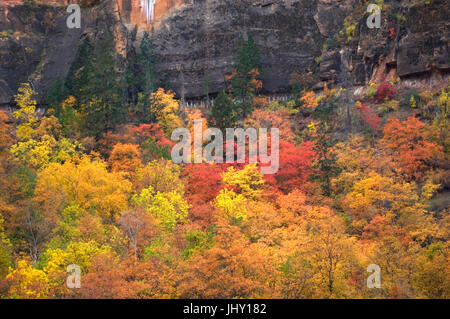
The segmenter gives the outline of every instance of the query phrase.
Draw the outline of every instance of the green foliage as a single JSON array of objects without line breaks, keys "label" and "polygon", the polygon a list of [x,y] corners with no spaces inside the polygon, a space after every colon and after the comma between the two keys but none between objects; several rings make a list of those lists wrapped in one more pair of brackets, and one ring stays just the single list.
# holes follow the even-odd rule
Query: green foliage
[{"label": "green foliage", "polygon": [[152,156],[148,158],[147,159],[144,155],[144,161],[148,161],[147,162],[151,160],[156,156],[156,158],[162,158],[167,160],[171,159],[171,156],[169,148],[167,145],[164,146],[157,143],[155,138],[151,137],[150,137],[142,144],[141,149],[142,149],[144,154],[149,154]]},{"label": "green foliage", "polygon": [[256,92],[260,86],[260,82],[256,79],[260,74],[260,57],[259,52],[252,36],[249,36],[246,41],[242,38],[240,38],[238,46],[238,53],[236,57],[234,71],[233,75],[231,77],[231,84],[235,107],[241,117],[245,118],[247,114],[251,113],[253,107],[252,102]]},{"label": "green foliage", "polygon": [[223,131],[227,128],[231,128],[235,126],[237,118],[236,110],[234,109],[233,104],[229,96],[222,90],[218,95],[214,101],[214,105],[212,107],[211,111],[211,115],[214,120],[214,125],[219,128]]},{"label": "green foliage", "polygon": [[47,99],[48,108],[51,108],[55,110],[55,116],[59,118],[61,111],[61,104],[67,96],[67,90],[65,86],[64,87],[64,82],[59,76],[56,81],[51,85],[48,92]]},{"label": "green foliage", "polygon": [[137,100],[132,99],[132,102],[136,102],[134,112],[138,123],[148,123],[152,121],[152,119],[148,111],[150,107],[150,94],[156,91],[159,87],[164,86],[159,70],[160,59],[154,45],[147,32],[144,32],[144,35],[140,45],[140,49],[131,60],[125,74],[126,80],[130,94],[134,97],[137,93]]},{"label": "green foliage", "polygon": [[167,192],[163,193],[159,192],[155,193],[152,187],[143,189],[141,193],[133,196],[132,201],[135,205],[140,205],[145,207],[149,213],[160,219],[165,230],[171,231],[177,223],[181,223],[185,222],[188,214],[189,204],[183,199],[181,194],[175,191]]},{"label": "green foliage", "polygon": [[114,39],[111,33],[108,32],[99,37],[95,46],[91,44],[90,40],[86,37],[79,51],[78,58],[71,67],[66,82],[69,94],[74,95],[80,106],[80,110],[83,120],[83,132],[88,135],[93,135],[98,137],[103,133],[119,124],[124,122],[126,112],[125,85],[123,75],[118,71],[122,62],[115,52]]},{"label": "green foliage", "polygon": [[333,135],[336,123],[335,122],[335,117],[337,109],[336,105],[337,99],[335,99],[322,101],[313,113],[314,118],[320,120],[320,124],[316,126],[315,135],[313,138],[314,147],[317,157],[313,167],[314,172],[311,178],[320,182],[323,191],[326,196],[331,196],[331,179],[339,175],[340,171],[339,167],[337,164],[337,158],[335,153],[331,151],[332,147],[337,143],[337,139]]},{"label": "green foliage", "polygon": [[4,218],[3,220],[1,213],[0,215],[0,280],[1,280],[7,275],[9,267],[11,266],[11,248],[12,246],[9,240],[6,236],[4,232]]},{"label": "green foliage", "polygon": [[142,86],[143,93],[147,95],[152,92],[156,91],[159,86],[160,82],[160,77],[158,69],[159,62],[160,64],[159,56],[156,51],[153,42],[149,38],[148,32],[145,32],[140,47],[140,52],[137,59],[138,68],[140,72],[140,77],[138,78]]},{"label": "green foliage", "polygon": [[186,242],[187,240],[187,245],[186,249],[182,253],[183,257],[188,258],[194,254],[198,251],[202,249],[206,249],[210,248],[213,244],[213,239],[215,235],[214,228],[211,226],[209,231],[194,230],[186,232],[185,236]]}]

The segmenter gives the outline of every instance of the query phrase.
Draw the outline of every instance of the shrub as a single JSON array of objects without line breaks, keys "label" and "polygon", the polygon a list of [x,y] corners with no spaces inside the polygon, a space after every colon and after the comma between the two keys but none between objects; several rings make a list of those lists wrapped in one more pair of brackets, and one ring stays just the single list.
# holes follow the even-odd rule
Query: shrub
[{"label": "shrub", "polygon": [[393,99],[395,95],[395,90],[392,84],[388,83],[382,83],[378,85],[376,95],[376,99],[377,103],[380,103],[386,100],[386,99],[389,100]]},{"label": "shrub", "polygon": [[372,99],[373,98],[374,98],[377,92],[376,88],[374,83],[370,83],[369,87],[367,89],[367,96]]}]

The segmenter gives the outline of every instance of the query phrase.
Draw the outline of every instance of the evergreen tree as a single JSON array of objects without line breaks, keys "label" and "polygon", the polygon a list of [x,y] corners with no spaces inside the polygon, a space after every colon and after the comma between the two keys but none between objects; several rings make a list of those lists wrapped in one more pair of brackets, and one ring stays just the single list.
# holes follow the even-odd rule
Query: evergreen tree
[{"label": "evergreen tree", "polygon": [[231,128],[234,127],[236,120],[236,111],[234,110],[232,102],[229,96],[223,91],[221,91],[216,98],[213,105],[211,110],[211,114],[215,121],[215,125],[223,131],[227,128]]},{"label": "evergreen tree", "polygon": [[67,91],[64,85],[64,82],[59,76],[54,83],[50,86],[47,96],[47,100],[48,108],[52,108],[55,112],[55,116],[59,117],[59,116],[61,112],[61,105],[60,107],[61,102],[63,102],[67,95]]},{"label": "evergreen tree", "polygon": [[312,180],[320,181],[324,195],[329,196],[331,195],[331,179],[339,175],[340,174],[340,170],[337,164],[336,154],[331,151],[332,147],[337,143],[337,139],[333,135],[336,129],[336,125],[337,121],[335,117],[337,109],[336,102],[337,102],[337,98],[330,100],[324,100],[316,109],[313,116],[320,121],[316,130],[316,135],[313,141],[314,143],[314,150],[318,156],[313,166],[314,172],[312,176]]},{"label": "evergreen tree", "polygon": [[93,48],[90,42],[89,37],[86,37],[80,47],[78,53],[77,57],[74,62],[71,66],[65,81],[65,87],[68,94],[76,96],[80,100],[82,94],[81,89],[87,85],[89,72],[91,72],[91,58],[93,54]]},{"label": "evergreen tree", "polygon": [[211,87],[210,77],[208,73],[206,73],[203,79],[203,81],[202,85],[203,91],[206,97],[207,108],[208,106],[209,108],[210,100],[210,85]]},{"label": "evergreen tree", "polygon": [[137,62],[140,73],[139,72],[140,77],[139,79],[142,86],[142,91],[146,96],[155,91],[159,87],[160,81],[160,75],[158,70],[158,66],[160,62],[159,57],[155,49],[154,45],[147,32],[145,32],[142,41],[140,45],[140,52],[137,57]]},{"label": "evergreen tree", "polygon": [[81,113],[84,120],[84,125],[85,133],[98,137],[107,130],[112,128],[116,125],[124,122],[126,113],[125,91],[124,76],[119,70],[119,61],[116,56],[113,36],[109,31],[100,37],[96,45],[92,46],[88,38],[85,39],[80,49],[78,57],[72,66],[66,81],[66,86],[69,92],[76,97],[78,103],[81,107]]},{"label": "evergreen tree", "polygon": [[159,57],[147,32],[145,32],[140,47],[140,52],[136,55],[136,59],[133,68],[136,72],[131,75],[131,84],[137,92],[137,102],[135,112],[139,122],[150,122],[151,120],[149,114],[150,102],[149,95],[154,92],[163,84],[159,73],[158,68],[160,62]]},{"label": "evergreen tree", "polygon": [[231,79],[231,83],[235,106],[242,117],[244,117],[252,111],[253,105],[252,106],[253,99],[257,91],[261,87],[261,83],[257,78],[260,73],[260,56],[256,45],[252,37],[250,35],[246,42],[242,37],[239,41],[238,52],[235,63],[235,69]]}]

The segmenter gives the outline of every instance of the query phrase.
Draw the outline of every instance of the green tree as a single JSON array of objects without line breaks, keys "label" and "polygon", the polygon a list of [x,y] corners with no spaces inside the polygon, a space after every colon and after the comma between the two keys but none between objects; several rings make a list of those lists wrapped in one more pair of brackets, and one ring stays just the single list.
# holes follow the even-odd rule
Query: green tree
[{"label": "green tree", "polygon": [[104,132],[124,122],[126,113],[126,87],[124,82],[125,78],[120,66],[123,64],[120,58],[116,56],[113,36],[111,32],[107,32],[99,37],[96,44],[93,46],[88,38],[85,39],[79,51],[78,57],[70,69],[66,82],[66,86],[70,94],[75,96],[80,105],[81,113],[84,123],[84,130],[87,134],[99,137]]},{"label": "green tree", "polygon": [[252,36],[249,36],[246,42],[242,37],[239,41],[238,48],[238,53],[235,62],[235,68],[230,80],[235,104],[235,106],[239,111],[240,115],[245,118],[245,116],[251,112],[253,107],[253,99],[256,93],[261,87],[261,83],[257,78],[260,73],[260,55]]},{"label": "green tree", "polygon": [[332,98],[330,99],[325,99],[317,108],[314,113],[314,118],[320,121],[316,127],[313,139],[314,145],[314,150],[317,155],[316,161],[313,165],[314,172],[312,176],[312,179],[320,182],[323,191],[326,196],[331,196],[331,179],[339,175],[340,171],[339,167],[337,164],[337,155],[332,151],[332,147],[337,143],[337,139],[333,135],[337,121],[335,118],[337,108],[336,106],[337,98]]},{"label": "green tree", "polygon": [[144,94],[148,95],[153,92],[159,87],[160,81],[160,75],[158,70],[158,66],[160,62],[159,57],[155,49],[154,45],[147,32],[145,32],[142,41],[140,45],[140,52],[137,57],[137,62],[140,73],[140,81],[142,84],[142,90]]},{"label": "green tree", "polygon": [[237,115],[235,110],[234,110],[232,102],[229,96],[223,91],[221,91],[216,98],[213,105],[211,110],[211,114],[214,120],[216,126],[223,131],[227,128],[232,128],[235,124]]},{"label": "green tree", "polygon": [[150,104],[149,95],[154,92],[162,85],[161,77],[158,69],[160,62],[159,56],[155,49],[154,45],[147,32],[145,32],[140,45],[140,52],[137,53],[134,61],[130,63],[130,68],[133,70],[128,70],[128,83],[132,91],[137,91],[137,102],[135,112],[137,116],[138,122],[151,122],[148,111]]},{"label": "green tree", "polygon": [[61,105],[60,107],[61,102],[63,102],[67,95],[67,90],[64,85],[64,81],[59,76],[54,83],[50,86],[49,91],[47,96],[47,100],[48,108],[52,108],[55,112],[55,116],[59,118],[61,111]]}]

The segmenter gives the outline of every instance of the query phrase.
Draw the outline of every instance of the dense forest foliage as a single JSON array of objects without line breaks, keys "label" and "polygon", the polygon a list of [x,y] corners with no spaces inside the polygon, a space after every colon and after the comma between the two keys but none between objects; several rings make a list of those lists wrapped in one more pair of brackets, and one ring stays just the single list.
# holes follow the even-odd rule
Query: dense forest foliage
[{"label": "dense forest foliage", "polygon": [[[210,109],[184,109],[158,71],[158,56],[146,34],[138,52],[125,62],[115,55],[113,38],[107,34],[96,44],[86,38],[66,78],[57,81],[50,92],[44,117],[37,114],[35,96],[31,86],[25,82],[14,97],[17,107],[12,117],[0,112],[0,297],[5,298],[418,298],[450,298],[450,279],[449,150],[450,145],[449,126],[450,88],[448,84],[412,89],[393,82],[372,83],[355,95],[347,89],[337,88],[316,92],[312,90],[311,74],[293,75],[291,100],[270,102],[258,92],[262,89],[260,59],[253,38],[241,39],[232,74],[227,77],[227,88],[218,94]],[[194,120],[203,120],[204,127],[280,128],[280,167],[275,175],[261,175],[258,164],[173,164],[170,156],[172,131],[180,126],[192,129]],[[82,267],[81,289],[70,289],[66,286],[67,266],[72,264]],[[381,272],[381,289],[369,289],[366,284],[369,264],[379,265]]]}]

